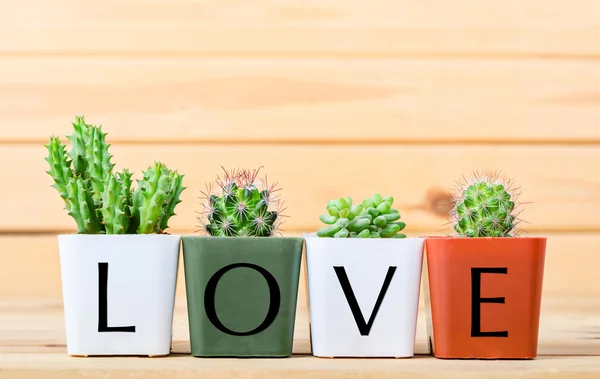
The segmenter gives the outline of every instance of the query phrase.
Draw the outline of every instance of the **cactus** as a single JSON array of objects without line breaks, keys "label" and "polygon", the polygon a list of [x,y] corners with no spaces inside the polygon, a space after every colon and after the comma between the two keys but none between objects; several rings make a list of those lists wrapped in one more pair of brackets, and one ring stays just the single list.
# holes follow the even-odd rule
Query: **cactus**
[{"label": "cactus", "polygon": [[236,170],[229,172],[224,169],[225,174],[223,179],[217,178],[217,190],[213,192],[213,185],[209,184],[203,195],[203,212],[198,217],[201,226],[206,233],[211,236],[233,236],[264,237],[273,236],[279,229],[283,216],[280,202],[275,193],[281,189],[276,188],[277,184],[268,185],[266,179],[257,180],[259,170]]},{"label": "cactus", "polygon": [[457,194],[453,199],[453,208],[450,214],[456,235],[463,237],[509,237],[515,235],[516,231],[515,227],[518,222],[515,212],[516,202],[519,195],[513,187],[512,182],[500,177],[499,173],[482,173],[475,172],[471,179],[457,185]]},{"label": "cactus", "polygon": [[102,206],[100,210],[105,228],[107,234],[124,234],[129,228],[131,215],[131,211],[128,200],[131,174],[126,170],[118,176],[112,173],[108,174],[108,179],[104,186],[104,191],[102,194]]},{"label": "cactus", "polygon": [[50,170],[45,172],[54,178],[54,184],[51,186],[58,191],[62,199],[66,201],[69,194],[67,188],[69,182],[73,176],[73,172],[70,166],[71,162],[68,158],[65,150],[66,146],[61,143],[58,137],[53,136],[47,145],[44,145],[47,149],[49,153],[45,159],[48,163],[50,167]]},{"label": "cactus", "polygon": [[132,174],[126,169],[113,174],[114,165],[111,161],[112,156],[109,152],[110,145],[105,142],[107,133],[103,133],[101,127],[87,124],[81,115],[72,124],[74,133],[66,138],[71,142],[71,149],[68,153],[58,137],[52,135],[48,144],[44,145],[48,151],[48,155],[45,159],[51,168],[46,172],[53,178],[54,182],[52,186],[58,191],[65,204],[65,208],[75,221],[79,234],[133,234],[164,233],[170,218],[175,215],[175,206],[181,202],[180,195],[185,188],[182,184],[183,175],[169,169],[162,163],[156,162],[144,172],[144,178],[137,181],[138,187],[132,191]]},{"label": "cactus", "polygon": [[72,124],[74,130],[72,135],[67,137],[71,144],[71,150],[69,154],[73,163],[73,169],[77,175],[82,175],[86,173],[86,156],[85,141],[88,137],[89,133],[89,126],[85,122],[84,118],[77,116],[75,121]]},{"label": "cactus", "polygon": [[317,231],[317,236],[322,237],[345,238],[406,238],[405,234],[399,234],[407,225],[403,222],[397,221],[401,217],[398,210],[392,208],[394,199],[390,196],[384,198],[379,194],[375,194],[370,198],[364,199],[360,204],[353,205],[351,197],[346,197],[329,201],[326,208],[328,213],[320,215],[320,220],[327,225]]},{"label": "cactus", "polygon": [[164,230],[170,217],[174,215],[174,206],[180,202],[179,196],[185,188],[180,184],[183,176],[171,171],[163,164],[155,161],[154,165],[143,172],[143,180],[138,180],[138,186],[133,196],[134,212],[136,221],[133,225],[138,234],[160,233]]},{"label": "cactus", "polygon": [[109,146],[105,141],[106,133],[102,132],[101,127],[90,127],[87,132],[87,137],[84,141],[85,147],[85,157],[86,167],[85,176],[90,176],[93,198],[95,202],[99,202],[101,195],[104,190],[104,185],[114,166],[110,161],[112,157],[108,151]]},{"label": "cactus", "polygon": [[79,233],[86,234],[97,234],[103,229],[89,189],[90,183],[89,185],[90,179],[84,179],[80,177],[74,177],[69,180],[67,187],[68,197],[66,201],[68,205],[69,213],[76,221]]},{"label": "cactus", "polygon": [[168,197],[165,203],[164,210],[161,214],[161,216],[157,225],[158,230],[165,230],[169,227],[168,222],[171,217],[175,215],[175,209],[178,204],[181,203],[180,196],[185,187],[182,186],[183,175],[179,174],[175,171],[170,171],[169,174],[170,183],[168,192],[167,193]]}]

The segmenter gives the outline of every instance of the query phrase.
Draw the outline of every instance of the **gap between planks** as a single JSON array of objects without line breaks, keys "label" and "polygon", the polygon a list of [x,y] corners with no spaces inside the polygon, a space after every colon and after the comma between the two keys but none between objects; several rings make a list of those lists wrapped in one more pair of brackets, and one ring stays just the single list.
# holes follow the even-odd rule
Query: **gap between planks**
[{"label": "gap between planks", "polygon": [[457,60],[476,60],[484,61],[489,60],[500,61],[504,60],[513,61],[593,61],[600,60],[600,53],[548,53],[540,51],[534,51],[523,53],[503,51],[493,52],[476,52],[458,51],[450,53],[409,51],[397,52],[371,51],[326,51],[322,50],[306,51],[282,51],[276,52],[267,50],[250,52],[210,50],[194,52],[186,51],[156,51],[150,50],[125,52],[127,51],[109,50],[98,51],[88,50],[57,50],[48,52],[40,51],[0,51],[0,59],[45,58],[74,58],[78,59],[111,58],[140,59],[199,59],[270,59],[274,60],[303,59],[309,60],[320,59],[354,59],[395,60],[399,59],[406,60],[442,60],[446,61]]},{"label": "gap between planks", "polygon": [[[61,234],[73,234],[77,233],[77,228],[52,228],[28,227],[18,228],[4,227],[0,226],[0,236],[11,237],[19,237],[50,236],[54,237]],[[592,236],[600,233],[600,226],[596,227],[576,226],[572,227],[564,226],[551,226],[542,228],[544,230],[527,230],[523,231],[521,236],[525,237],[529,236],[566,235],[571,235]],[[404,234],[410,237],[419,237],[436,235],[441,235],[446,236],[451,231],[445,227],[438,230],[433,230],[429,227],[425,226],[411,226],[409,230],[405,230]],[[316,233],[317,229],[325,225],[310,224],[303,228],[299,227],[289,229],[281,230],[283,236],[288,236],[295,235],[300,236],[304,233],[308,234],[312,233]],[[171,234],[190,235],[194,236],[199,235],[204,235],[198,227],[192,228],[184,228],[179,227],[167,229],[166,233]]]},{"label": "gap between planks", "polygon": [[[443,145],[456,147],[467,146],[497,146],[501,147],[516,146],[595,146],[600,145],[600,138],[586,138],[569,140],[559,139],[500,139],[492,138],[488,140],[482,139],[405,139],[391,138],[383,140],[373,139],[329,139],[325,138],[303,139],[267,139],[263,138],[259,140],[247,139],[213,139],[195,138],[177,139],[145,138],[141,136],[137,139],[118,137],[112,138],[111,143],[117,143],[121,145],[137,146],[141,145],[148,146],[192,145],[197,146],[207,145],[214,146],[246,145],[259,146],[277,146],[281,145],[296,146],[366,146],[370,147],[377,146],[417,146],[430,147]],[[25,139],[6,137],[0,140],[0,145],[42,145],[48,143],[48,139],[34,138]],[[69,144],[68,139],[60,137],[63,144]]]}]

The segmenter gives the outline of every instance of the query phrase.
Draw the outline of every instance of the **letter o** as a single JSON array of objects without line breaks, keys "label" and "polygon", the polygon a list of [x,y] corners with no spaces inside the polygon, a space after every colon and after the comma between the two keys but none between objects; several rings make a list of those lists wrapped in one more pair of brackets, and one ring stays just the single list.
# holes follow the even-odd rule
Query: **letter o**
[{"label": "letter o", "polygon": [[[226,266],[217,271],[210,279],[205,290],[204,299],[204,305],[207,317],[212,324],[219,330],[224,333],[237,336],[246,336],[256,334],[264,330],[270,326],[275,319],[279,310],[281,298],[280,290],[276,280],[270,272],[260,266],[249,263],[234,263]],[[237,332],[229,329],[221,323],[217,315],[215,307],[215,299],[216,287],[219,281],[224,274],[233,269],[240,267],[246,267],[257,271],[264,277],[268,285],[270,293],[270,302],[268,311],[266,316],[262,323],[254,329],[247,332]]]}]

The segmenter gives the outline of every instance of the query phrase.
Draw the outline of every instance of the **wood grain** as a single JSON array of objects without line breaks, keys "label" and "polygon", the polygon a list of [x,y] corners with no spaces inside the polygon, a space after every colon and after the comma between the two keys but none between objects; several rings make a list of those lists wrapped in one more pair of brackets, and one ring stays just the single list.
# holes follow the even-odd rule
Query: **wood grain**
[{"label": "wood grain", "polygon": [[144,54],[167,55],[179,54],[278,55],[338,56],[343,55],[377,56],[422,55],[484,56],[493,55],[554,56],[571,55],[596,57],[600,52],[598,37],[599,18],[594,0],[519,1],[465,0],[458,2],[377,0],[369,2],[350,0],[341,3],[332,0],[318,1],[261,0],[250,3],[236,0],[207,1],[187,0],[109,0],[75,2],[67,0],[22,0],[17,3],[9,0],[1,0],[0,33],[11,38],[0,38],[0,53],[95,54]]},{"label": "wood grain", "polygon": [[593,61],[440,60],[312,59],[148,59],[85,58],[0,58],[0,141],[42,143],[52,134],[70,134],[73,116],[84,114],[89,122],[104,125],[111,142],[205,142],[348,143],[510,143],[600,143],[600,131],[596,123],[600,116],[600,65]]},{"label": "wood grain", "polygon": [[[0,147],[5,185],[0,186],[0,337],[0,378],[205,378],[461,378],[599,378],[600,366],[600,286],[595,271],[600,263],[600,181],[594,174],[600,161],[600,65],[600,19],[596,0],[521,1],[359,0],[256,0],[250,3],[239,0],[51,0],[0,1]],[[311,357],[305,276],[301,276],[293,355],[290,359],[195,359],[190,356],[184,273],[180,262],[174,324],[174,355],[162,359],[111,358],[76,359],[66,356],[59,259],[55,234],[74,232],[74,222],[68,217],[47,173],[43,144],[50,135],[71,133],[70,121],[79,113],[108,132],[117,168],[128,167],[137,174],[157,159],[186,174],[184,195],[170,232],[185,235],[197,230],[198,192],[224,168],[258,167],[283,189],[287,219],[284,235],[300,235],[320,228],[319,216],[328,200],[343,195],[360,199],[376,192],[394,196],[410,236],[444,234],[449,191],[457,178],[476,169],[501,169],[522,186],[527,234],[548,236],[540,331],[540,357],[533,361],[446,361],[420,355],[427,353],[425,310],[421,296],[414,359],[320,359]]]},{"label": "wood grain", "polygon": [[423,323],[418,323],[415,346],[416,357],[407,359],[322,359],[310,356],[308,314],[301,310],[297,316],[292,357],[283,359],[204,359],[190,357],[187,315],[183,302],[176,306],[173,334],[173,355],[161,358],[109,357],[73,358],[66,355],[64,323],[61,304],[40,301],[0,301],[0,378],[28,377],[97,378],[114,377],[147,378],[160,373],[161,377],[260,378],[270,377],[303,378],[310,376],[322,378],[345,378],[349,377],[372,378],[412,377],[427,378],[504,378],[511,376],[530,378],[545,378],[551,373],[553,378],[596,378],[600,365],[600,349],[595,341],[600,314],[598,296],[590,298],[571,298],[554,297],[546,300],[540,327],[539,357],[534,361],[468,361],[439,360],[426,355],[426,334]]},{"label": "wood grain", "polygon": [[[185,174],[184,183],[187,188],[170,224],[172,228],[200,231],[197,215],[202,209],[198,198],[209,183],[224,173],[222,168],[262,168],[260,174],[279,187],[286,219],[282,229],[311,232],[322,226],[318,216],[325,211],[327,200],[347,195],[359,201],[376,193],[393,196],[409,232],[417,232],[425,230],[450,231],[446,214],[450,209],[449,190],[453,189],[455,181],[475,170],[493,169],[500,170],[522,187],[520,198],[523,222],[518,226],[531,234],[545,234],[551,231],[586,230],[600,230],[600,178],[589,173],[595,172],[600,158],[600,147],[516,146],[380,146],[376,145],[356,146],[265,145],[255,146],[229,144],[215,145],[194,144],[176,145],[128,145],[114,144],[111,148],[117,170],[127,167],[135,173],[134,179],[140,179],[142,169],[146,169],[156,159]],[[19,186],[0,186],[0,214],[11,216],[0,218],[0,231],[74,231],[75,224],[64,209],[64,204],[55,189],[51,188],[52,179],[47,173],[46,150],[42,145],[0,145],[0,161],[16,163],[5,165],[3,176],[7,178],[19,178]]]},{"label": "wood grain", "polygon": [[[251,360],[229,359],[200,359],[187,356],[166,358],[161,360],[137,359],[74,359],[61,355],[33,354],[1,354],[0,359],[8,359],[7,369],[0,372],[0,379],[30,379],[54,377],[64,379],[82,378],[91,379],[109,378],[140,379],[156,379],[160,378],[187,379],[209,378],[213,379],[236,379],[241,377],[249,379],[275,378],[300,379],[315,377],[326,379],[342,378],[381,379],[413,378],[432,379],[504,379],[511,376],[530,379],[552,378],[557,379],[597,379],[600,366],[596,357],[557,357],[541,358],[533,362],[513,361],[485,362],[475,361],[444,361],[429,357],[405,359],[400,362],[394,360],[362,359],[329,360],[306,356],[296,356],[285,359],[263,359]],[[30,361],[36,362],[35,369],[30,369]]]}]

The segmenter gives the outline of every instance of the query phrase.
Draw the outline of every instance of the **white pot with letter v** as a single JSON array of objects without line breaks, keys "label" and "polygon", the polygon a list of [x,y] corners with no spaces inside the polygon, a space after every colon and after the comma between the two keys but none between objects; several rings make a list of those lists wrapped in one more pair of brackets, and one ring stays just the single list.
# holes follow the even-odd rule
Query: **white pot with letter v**
[{"label": "white pot with letter v", "polygon": [[414,357],[414,350],[424,245],[424,238],[364,238],[321,238],[313,234],[305,235],[310,313],[311,342],[313,355],[323,357]]},{"label": "white pot with letter v", "polygon": [[95,235],[71,234],[58,236],[66,332],[67,354],[77,356],[108,355],[137,355],[160,356],[170,354],[171,348],[173,315],[179,254],[180,236],[151,234],[137,235]]}]

